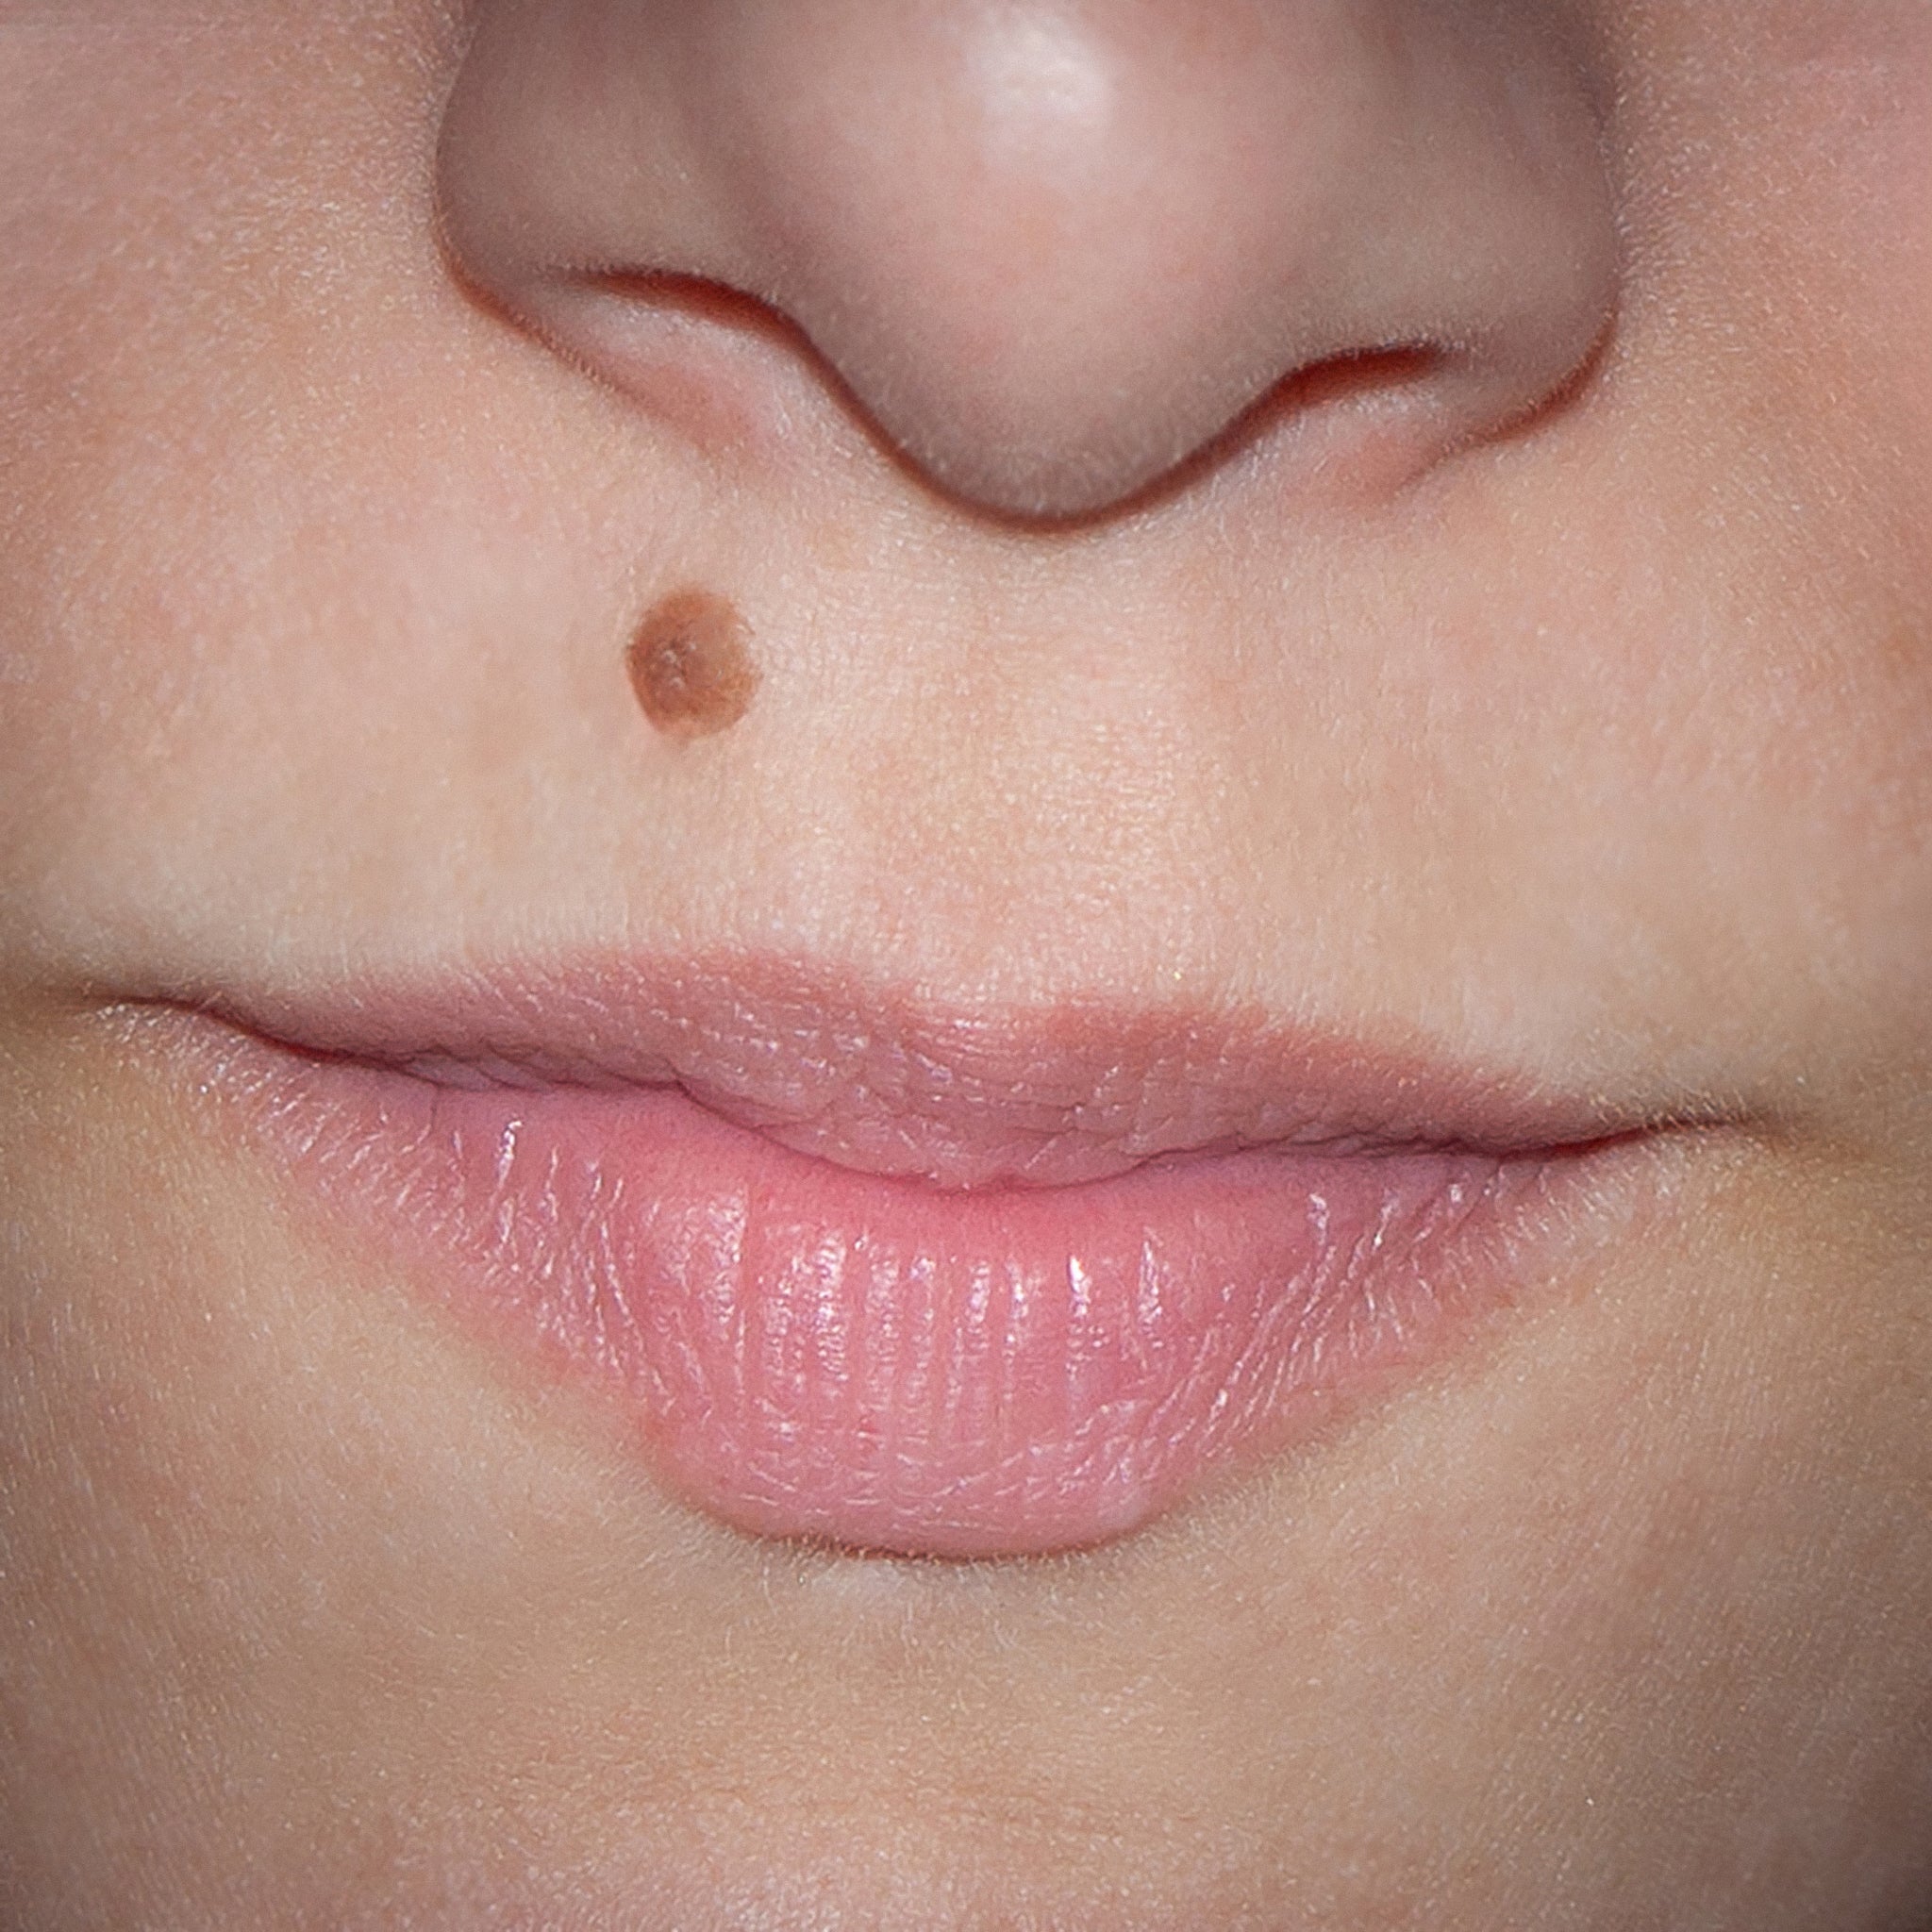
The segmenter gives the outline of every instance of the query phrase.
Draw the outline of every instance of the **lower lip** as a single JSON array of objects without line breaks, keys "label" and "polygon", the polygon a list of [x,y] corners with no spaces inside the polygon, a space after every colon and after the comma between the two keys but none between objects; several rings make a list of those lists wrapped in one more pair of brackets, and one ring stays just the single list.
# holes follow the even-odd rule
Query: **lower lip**
[{"label": "lower lip", "polygon": [[202,1088],[235,1100],[253,1138],[463,1316],[615,1397],[662,1486],[741,1530],[872,1552],[959,1558],[1025,1556],[1097,1544],[1135,1530],[1214,1482],[1280,1452],[1433,1361],[1481,1315],[1513,1299],[1532,1234],[1548,1234],[1565,1199],[1606,1203],[1591,1178],[1613,1153],[1324,1155],[1277,1150],[1175,1158],[1078,1186],[953,1191],[847,1170],[723,1122],[675,1091],[463,1091],[368,1063],[312,1058],[218,1028],[196,1027]]}]

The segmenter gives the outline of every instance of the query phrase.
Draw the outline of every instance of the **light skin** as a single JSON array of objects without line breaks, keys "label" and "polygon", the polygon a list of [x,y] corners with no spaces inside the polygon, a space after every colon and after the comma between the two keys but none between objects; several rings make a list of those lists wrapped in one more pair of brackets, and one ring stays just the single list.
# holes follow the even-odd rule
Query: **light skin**
[{"label": "light skin", "polygon": [[[0,0],[0,1905],[10,1923],[65,1926],[1664,1928],[1911,1932],[1932,1910],[1932,16],[1915,0],[1459,2],[614,8],[528,0]],[[124,1044],[130,1003],[455,962],[507,948],[760,948],[988,1008],[1070,997],[1249,1003],[1329,1032],[1389,1029],[1569,1092],[1706,1113],[1641,1227],[1563,1257],[1551,1291],[1337,1428],[1111,1547],[1024,1564],[889,1564],[758,1541],[677,1505],[596,1399],[475,1341]],[[741,714],[698,735],[652,728],[625,659],[649,611],[695,588],[741,614],[757,674]],[[1295,370],[1426,336],[1443,315],[1467,358],[1363,363],[1294,388]],[[1303,144],[1230,160],[1210,136],[1249,98]],[[1352,121],[1420,98],[1447,118],[1414,153]],[[588,308],[557,265],[592,259],[637,275]],[[683,107],[598,119],[575,46],[616,97]]]}]

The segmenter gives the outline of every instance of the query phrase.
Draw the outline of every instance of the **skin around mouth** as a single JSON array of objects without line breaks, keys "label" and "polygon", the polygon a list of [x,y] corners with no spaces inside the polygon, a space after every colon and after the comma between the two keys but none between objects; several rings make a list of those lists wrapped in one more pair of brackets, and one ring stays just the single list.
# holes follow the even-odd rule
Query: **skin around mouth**
[{"label": "skin around mouth", "polygon": [[[1394,1074],[1299,1047],[1257,1055],[1143,1027],[1131,1071],[1121,1028],[1096,1059],[1092,1025],[1057,1035],[972,1028],[974,1068],[942,1068],[904,1024],[809,1042],[741,996],[680,1031],[693,1008],[519,991],[514,999],[364,1003],[308,1019],[295,1039],[181,1008],[143,1013],[142,1027],[233,1126],[471,1327],[607,1392],[627,1419],[652,1478],[696,1507],[749,1533],[912,1557],[1000,1558],[1086,1547],[1121,1536],[1294,1444],[1438,1360],[1457,1339],[1560,1265],[1566,1233],[1628,1213],[1647,1136],[1530,1137],[1522,1105],[1465,1080],[1457,1137],[1454,1075]],[[1308,1088],[1284,1095],[1280,1072],[1292,1062]]]}]

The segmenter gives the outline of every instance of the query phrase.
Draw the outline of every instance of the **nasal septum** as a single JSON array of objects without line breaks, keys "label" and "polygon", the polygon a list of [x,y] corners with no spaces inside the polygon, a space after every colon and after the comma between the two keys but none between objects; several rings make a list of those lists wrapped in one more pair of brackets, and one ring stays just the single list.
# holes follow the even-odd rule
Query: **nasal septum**
[{"label": "nasal septum", "polygon": [[1394,408],[1427,458],[1515,424],[1566,386],[1601,339],[1617,293],[1616,228],[1591,60],[1549,0],[481,0],[440,149],[442,219],[455,260],[504,316],[577,360],[596,363],[595,343],[572,341],[572,289],[591,273],[647,306],[663,287],[728,290],[775,317],[826,386],[929,488],[1008,516],[1081,518],[1131,501],[1206,450],[1263,398],[1282,398],[1281,433],[1293,434],[1296,408]]}]

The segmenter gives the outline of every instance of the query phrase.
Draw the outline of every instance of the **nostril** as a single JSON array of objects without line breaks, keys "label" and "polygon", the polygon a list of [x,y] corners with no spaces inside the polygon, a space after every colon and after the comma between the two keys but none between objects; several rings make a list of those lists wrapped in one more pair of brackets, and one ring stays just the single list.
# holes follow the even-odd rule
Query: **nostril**
[{"label": "nostril", "polygon": [[[1192,485],[1203,474],[1263,444],[1275,444],[1290,470],[1331,475],[1346,471],[1357,484],[1388,486],[1459,439],[1443,420],[1465,400],[1467,353],[1426,340],[1342,352],[1284,373],[1216,431],[1124,491],[1115,478],[1095,505],[996,504],[970,490],[950,491],[870,415],[864,401],[797,321],[766,300],[708,277],[672,271],[621,267],[563,270],[519,292],[517,306],[532,328],[591,375],[644,404],[708,457],[750,450],[777,458],[773,422],[797,423],[797,412],[767,407],[779,389],[831,408],[887,462],[910,468],[967,508],[1019,525],[1071,526],[1146,508]],[[758,351],[758,367],[747,372],[733,351]],[[1526,410],[1552,399],[1533,397]]]},{"label": "nostril", "polygon": [[799,324],[765,300],[715,279],[673,270],[629,267],[585,269],[567,278],[587,293],[617,303],[643,305],[663,317],[678,318],[782,344],[797,351],[809,347],[808,340]]},{"label": "nostril", "polygon": [[[1493,377],[1486,384],[1477,359],[1464,349],[1425,341],[1345,352],[1289,372],[1241,413],[1213,443],[1221,453],[1271,437],[1320,444],[1324,460],[1353,433],[1359,439],[1378,427],[1436,460],[1477,436],[1491,440],[1518,429],[1571,398],[1598,362],[1597,351],[1607,333],[1607,316],[1584,354],[1574,358],[1559,379],[1536,385],[1515,384],[1502,396]],[[1379,464],[1385,475],[1411,468],[1398,459],[1393,470]]]},{"label": "nostril", "polygon": [[1416,343],[1342,353],[1289,374],[1272,393],[1275,407],[1288,410],[1310,410],[1339,403],[1390,395],[1414,390],[1439,377],[1450,360],[1447,352],[1433,344]]}]

